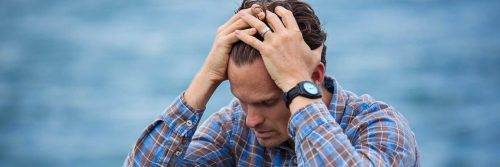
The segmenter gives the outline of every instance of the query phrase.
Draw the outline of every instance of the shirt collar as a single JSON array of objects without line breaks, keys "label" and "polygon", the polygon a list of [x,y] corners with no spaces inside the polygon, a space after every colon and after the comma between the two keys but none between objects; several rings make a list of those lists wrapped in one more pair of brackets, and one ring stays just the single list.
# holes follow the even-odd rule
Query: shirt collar
[{"label": "shirt collar", "polygon": [[332,97],[330,103],[325,105],[329,105],[329,110],[331,115],[335,118],[336,122],[340,122],[345,109],[347,97],[346,93],[339,84],[334,77],[327,75],[325,75],[323,85],[331,94],[332,92]]}]

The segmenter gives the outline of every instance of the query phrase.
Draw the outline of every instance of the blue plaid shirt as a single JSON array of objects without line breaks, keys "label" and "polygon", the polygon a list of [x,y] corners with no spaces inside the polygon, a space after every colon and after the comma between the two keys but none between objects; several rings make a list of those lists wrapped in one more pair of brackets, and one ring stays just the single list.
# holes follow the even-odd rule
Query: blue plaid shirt
[{"label": "blue plaid shirt", "polygon": [[173,102],[160,117],[147,127],[139,138],[126,159],[124,166],[298,166],[419,166],[419,157],[415,137],[404,117],[392,107],[367,95],[358,96],[351,92],[341,89],[334,79],[327,77],[325,84],[332,94],[332,99],[328,107],[322,102],[310,104],[292,115],[288,127],[290,140],[275,148],[266,148],[258,144],[255,134],[245,124],[246,116],[241,107],[239,101],[235,99],[227,106],[212,115],[197,130],[197,125],[204,111],[194,109],[185,102],[182,95]]}]

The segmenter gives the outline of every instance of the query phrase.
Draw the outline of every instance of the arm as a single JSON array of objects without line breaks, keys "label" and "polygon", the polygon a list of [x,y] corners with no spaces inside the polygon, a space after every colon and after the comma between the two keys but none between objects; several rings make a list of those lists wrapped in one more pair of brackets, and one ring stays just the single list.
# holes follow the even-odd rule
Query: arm
[{"label": "arm", "polygon": [[296,142],[295,147],[298,157],[298,162],[299,166],[309,165],[312,166],[413,166],[417,163],[414,137],[404,118],[390,107],[383,108],[387,105],[372,104],[369,109],[362,111],[361,118],[355,117],[350,123],[345,132],[330,114],[326,107],[323,103],[314,103],[307,106],[292,116],[289,126],[289,132]]},{"label": "arm", "polygon": [[135,144],[123,166],[155,166],[170,165],[191,166],[197,164],[227,165],[232,163],[232,161],[227,140],[229,135],[227,133],[231,129],[232,121],[230,114],[233,111],[229,108],[223,108],[223,110],[214,114],[197,130],[197,125],[203,113],[203,110],[196,110],[186,104],[184,96],[181,96],[171,104],[161,116],[145,129]]},{"label": "arm", "polygon": [[[146,128],[139,138],[125,161],[124,166],[159,166],[167,164],[170,165],[189,163],[194,163],[193,161],[185,160],[184,157],[190,143],[199,121],[203,113],[205,106],[213,93],[220,83],[227,79],[226,73],[229,53],[233,43],[238,41],[233,31],[245,29],[241,31],[250,35],[254,34],[256,31],[238,17],[236,14],[217,30],[217,34],[211,50],[205,61],[205,63],[198,74],[194,78],[189,86],[181,97],[174,101],[172,105],[155,121]],[[214,159],[222,159],[228,154],[217,154],[220,148],[217,142],[222,142],[214,138],[216,134],[213,134],[200,138],[199,142],[212,143],[215,147],[207,147],[205,152],[213,152],[218,155],[210,158]],[[258,6],[255,5],[250,8],[242,10],[238,13],[253,13]],[[216,126],[210,126],[215,130],[221,130]],[[193,147],[200,147],[199,143],[194,143]],[[197,157],[189,156],[193,159],[198,159]],[[192,155],[205,156],[200,154],[194,154]],[[204,129],[207,131],[211,129]]]}]

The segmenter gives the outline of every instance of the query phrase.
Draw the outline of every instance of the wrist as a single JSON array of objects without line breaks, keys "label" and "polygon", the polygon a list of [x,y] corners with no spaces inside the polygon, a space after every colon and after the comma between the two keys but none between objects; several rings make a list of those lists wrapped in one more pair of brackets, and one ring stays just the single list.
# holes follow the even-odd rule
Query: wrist
[{"label": "wrist", "polygon": [[216,74],[215,72],[202,69],[201,71],[196,74],[195,79],[199,80],[210,86],[214,86],[216,87],[222,83],[225,79],[223,76],[222,78],[220,74]]},{"label": "wrist", "polygon": [[194,78],[189,86],[185,92],[184,97],[187,103],[191,106],[196,109],[204,109],[214,91],[222,81],[218,82],[218,81],[211,80],[207,75],[200,72]]},{"label": "wrist", "polygon": [[321,102],[320,98],[315,99],[311,99],[303,97],[298,97],[293,100],[292,101],[289,107],[290,109],[291,115],[293,115],[301,109],[307,106],[308,105],[312,104],[316,102]]},{"label": "wrist", "polygon": [[287,92],[293,88],[293,87],[297,86],[298,83],[302,81],[311,81],[311,79],[309,79],[306,77],[301,77],[297,79],[289,79],[285,82],[283,82],[283,83],[280,88],[281,88],[283,92]]},{"label": "wrist", "polygon": [[196,74],[195,78],[202,80],[207,84],[212,85],[217,85],[217,86],[225,80],[226,80],[225,74],[225,70],[224,73],[220,72],[215,71],[217,70],[210,70],[215,68],[213,67],[209,67],[206,65],[204,65],[200,71]]}]

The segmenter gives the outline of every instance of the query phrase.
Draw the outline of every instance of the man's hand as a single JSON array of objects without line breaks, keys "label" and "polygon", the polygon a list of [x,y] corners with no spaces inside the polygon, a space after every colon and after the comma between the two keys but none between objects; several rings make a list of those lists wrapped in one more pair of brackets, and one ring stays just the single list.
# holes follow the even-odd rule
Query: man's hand
[{"label": "man's hand", "polygon": [[[264,41],[261,41],[254,37],[243,31],[236,30],[236,35],[239,39],[257,49],[261,54],[266,67],[271,77],[280,89],[281,88],[285,93],[297,84],[298,82],[306,80],[311,80],[311,76],[314,70],[320,61],[321,57],[322,46],[314,51],[310,49],[304,40],[298,25],[291,11],[288,10],[278,5],[275,10],[276,14],[266,10],[266,22],[270,25],[273,32],[269,31],[263,33]],[[239,13],[240,17],[251,26],[255,28],[261,33],[268,27],[261,21],[245,13]],[[283,22],[278,18],[277,14],[283,21]]]},{"label": "man's hand", "polygon": [[[204,65],[188,87],[184,94],[185,101],[191,106],[196,109],[200,109],[204,108],[213,93],[220,83],[227,79],[227,67],[229,59],[229,54],[233,44],[239,40],[235,34],[235,29],[240,33],[248,35],[253,35],[256,33],[256,29],[250,27],[248,23],[243,20],[238,16],[243,13],[258,20],[260,19],[264,19],[265,15],[257,4],[255,4],[250,8],[241,10],[231,18],[224,24],[218,28],[216,36],[211,50],[205,61]],[[254,15],[258,17],[259,19],[255,18]]]},{"label": "man's hand", "polygon": [[256,19],[260,18],[264,19],[265,16],[261,8],[257,4],[253,4],[250,8],[241,10],[231,18],[224,24],[218,28],[216,36],[211,50],[209,54],[201,71],[200,72],[207,74],[210,80],[216,83],[219,83],[227,79],[227,66],[229,58],[229,54],[231,50],[232,46],[235,42],[239,41],[235,34],[235,30],[238,30],[238,32],[243,33],[247,35],[253,35],[256,33],[256,29],[249,26],[249,24],[240,18],[238,15],[245,14]]}]

